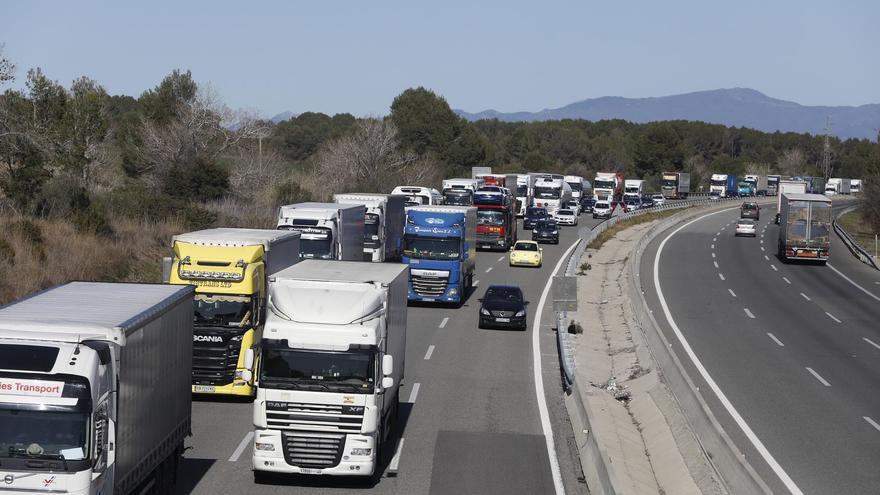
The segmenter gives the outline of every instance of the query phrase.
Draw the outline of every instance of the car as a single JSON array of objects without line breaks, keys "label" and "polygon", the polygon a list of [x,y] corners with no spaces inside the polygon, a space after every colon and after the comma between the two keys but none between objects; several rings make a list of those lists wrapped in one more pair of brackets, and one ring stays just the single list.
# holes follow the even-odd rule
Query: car
[{"label": "car", "polygon": [[640,208],[641,203],[638,197],[629,196],[624,198],[623,203],[624,211],[634,211]]},{"label": "car", "polygon": [[593,207],[596,201],[591,197],[582,197],[581,200],[581,208],[582,212],[592,212]]},{"label": "car", "polygon": [[597,201],[593,208],[593,218],[611,218],[613,209],[610,202],[606,200],[602,201]]},{"label": "car", "polygon": [[735,236],[749,236],[756,237],[756,225],[754,220],[748,219],[741,219],[737,221],[735,229]]},{"label": "car", "polygon": [[494,327],[515,328],[522,330],[527,330],[527,320],[526,307],[528,303],[524,298],[522,291],[519,287],[506,285],[491,285],[487,289],[483,297],[479,299],[480,304],[478,328]]},{"label": "car", "polygon": [[760,219],[760,208],[758,204],[754,202],[744,202],[741,207],[741,214],[740,218],[751,218],[757,221]]},{"label": "car", "polygon": [[578,223],[578,218],[577,214],[574,210],[568,209],[560,209],[555,213],[554,217],[559,225],[565,225],[576,226]]},{"label": "car", "polygon": [[538,242],[551,242],[555,244],[559,244],[559,235],[558,224],[553,220],[548,218],[540,220],[536,223],[532,232],[532,240]]},{"label": "car", "polygon": [[528,241],[520,240],[515,243],[510,252],[509,257],[509,266],[529,266],[542,267],[543,250],[536,241]]},{"label": "car", "polygon": [[582,211],[578,200],[570,200],[565,203],[565,208],[574,211],[575,215],[579,215]]},{"label": "car", "polygon": [[662,206],[665,202],[666,198],[661,194],[660,193],[656,193],[651,196],[651,198],[654,202],[656,206]]},{"label": "car", "polygon": [[532,229],[538,220],[543,220],[549,218],[549,215],[546,209],[541,207],[529,207],[526,211],[523,222],[523,229]]},{"label": "car", "polygon": [[655,202],[650,196],[643,196],[641,199],[641,208],[650,208],[654,207],[656,203]]},{"label": "car", "polygon": [[721,194],[718,192],[716,191],[712,191],[714,192],[710,192],[709,197],[710,200],[720,200],[721,198]]}]

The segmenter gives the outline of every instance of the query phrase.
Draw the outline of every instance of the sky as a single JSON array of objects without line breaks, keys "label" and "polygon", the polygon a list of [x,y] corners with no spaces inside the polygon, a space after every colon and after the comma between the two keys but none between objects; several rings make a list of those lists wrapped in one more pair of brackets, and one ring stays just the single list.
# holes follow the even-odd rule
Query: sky
[{"label": "sky", "polygon": [[434,1],[190,1],[114,2],[5,0],[0,18],[0,43],[5,43],[4,55],[18,66],[14,87],[23,87],[27,69],[35,67],[65,85],[83,74],[96,80],[112,94],[140,95],[176,68],[191,70],[196,81],[210,84],[230,107],[253,110],[267,117],[286,111],[348,112],[360,117],[386,115],[393,98],[408,87],[424,86],[445,97],[452,107],[466,110],[535,111],[602,96],[649,97],[720,88],[749,87],[773,97],[810,105],[857,105],[880,102],[880,4],[877,0],[825,2],[811,0],[663,1]]}]

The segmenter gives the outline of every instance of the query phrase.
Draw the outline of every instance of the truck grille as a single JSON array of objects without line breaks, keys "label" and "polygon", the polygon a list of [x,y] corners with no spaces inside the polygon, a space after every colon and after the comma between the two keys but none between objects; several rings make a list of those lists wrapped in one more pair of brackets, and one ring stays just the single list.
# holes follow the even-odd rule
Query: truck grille
[{"label": "truck grille", "polygon": [[287,432],[285,430],[282,434],[283,452],[285,460],[288,464],[299,467],[320,469],[334,467],[339,464],[345,443],[345,434],[336,434],[296,431]]},{"label": "truck grille", "polygon": [[446,291],[448,284],[448,277],[439,277],[419,275],[411,275],[412,290],[421,296],[438,297],[443,295]]},{"label": "truck grille", "polygon": [[363,420],[363,407],[344,406],[340,405],[291,402],[273,402],[267,402],[267,426],[272,429],[291,430],[310,430],[328,432],[359,433]]},{"label": "truck grille", "polygon": [[[218,335],[222,338],[222,342],[193,342],[192,383],[196,385],[211,385],[218,386],[227,385],[233,382],[241,348],[242,335],[230,337],[223,335]],[[199,335],[205,335],[199,331]]]}]

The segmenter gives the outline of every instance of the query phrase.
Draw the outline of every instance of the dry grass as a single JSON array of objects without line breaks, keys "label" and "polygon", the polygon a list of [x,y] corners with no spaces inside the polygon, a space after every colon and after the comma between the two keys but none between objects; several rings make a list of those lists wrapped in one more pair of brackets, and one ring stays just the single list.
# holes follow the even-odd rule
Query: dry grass
[{"label": "dry grass", "polygon": [[121,219],[110,221],[115,233],[110,238],[77,231],[71,223],[59,220],[37,220],[11,216],[0,217],[0,232],[4,233],[0,241],[0,305],[35,291],[72,280],[151,282],[161,282],[161,259],[170,253],[171,236],[184,230],[182,226],[172,223],[150,223]]},{"label": "dry grass", "polygon": [[620,221],[613,226],[599,234],[587,247],[587,249],[599,249],[607,241],[611,239],[620,232],[627,228],[635,225],[665,218],[684,210],[682,209],[671,209],[656,212],[652,212],[643,214]]},{"label": "dry grass", "polygon": [[849,233],[858,244],[868,252],[873,254],[875,246],[875,236],[879,233],[873,231],[868,223],[864,219],[858,208],[841,216],[837,221],[840,226]]}]

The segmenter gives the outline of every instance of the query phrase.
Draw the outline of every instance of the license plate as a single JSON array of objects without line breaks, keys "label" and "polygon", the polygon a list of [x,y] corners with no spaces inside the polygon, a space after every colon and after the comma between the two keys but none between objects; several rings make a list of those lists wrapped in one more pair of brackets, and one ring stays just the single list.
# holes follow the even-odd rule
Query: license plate
[{"label": "license plate", "polygon": [[806,257],[813,258],[817,257],[817,253],[814,251],[803,251],[798,253],[799,258],[800,257]]},{"label": "license plate", "polygon": [[420,300],[424,302],[435,302],[435,299],[433,298],[424,298]]},{"label": "license plate", "polygon": [[193,388],[194,392],[202,392],[213,393],[216,391],[216,387],[214,386],[194,385]]},{"label": "license plate", "polygon": [[506,323],[510,322],[510,318],[496,318],[496,320],[497,322]]},{"label": "license plate", "polygon": [[306,468],[300,468],[300,472],[303,474],[319,475],[322,474],[322,470],[320,469]]}]

